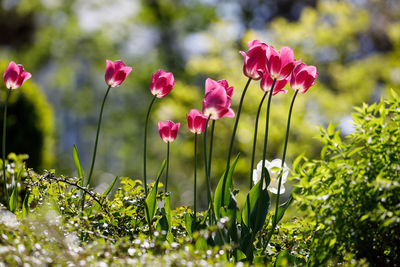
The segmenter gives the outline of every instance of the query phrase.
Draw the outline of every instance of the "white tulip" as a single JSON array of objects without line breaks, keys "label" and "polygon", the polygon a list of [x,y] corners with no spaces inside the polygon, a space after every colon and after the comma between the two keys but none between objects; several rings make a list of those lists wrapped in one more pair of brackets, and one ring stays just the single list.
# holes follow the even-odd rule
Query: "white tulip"
[{"label": "white tulip", "polygon": [[[280,170],[281,172],[281,167],[282,163],[281,159],[275,159],[270,162],[267,160],[265,160],[265,167],[268,171],[270,176],[270,183],[267,189],[272,193],[275,194],[279,193],[278,192],[278,186],[279,182],[278,177]],[[285,190],[284,183],[286,182],[288,174],[289,174],[289,169],[285,163],[283,167],[283,171],[281,176],[282,178],[281,183],[280,194],[284,194]],[[262,159],[257,165],[257,169],[253,170],[253,181],[255,185],[261,178],[262,164]],[[265,183],[264,181],[263,188],[264,190],[265,188]]]}]

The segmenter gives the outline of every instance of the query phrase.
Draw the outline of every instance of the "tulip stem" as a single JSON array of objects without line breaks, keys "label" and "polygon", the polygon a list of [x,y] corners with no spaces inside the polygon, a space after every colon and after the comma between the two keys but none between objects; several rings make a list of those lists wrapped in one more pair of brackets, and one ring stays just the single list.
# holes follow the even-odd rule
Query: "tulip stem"
[{"label": "tulip stem", "polygon": [[253,185],[253,180],[252,182],[254,165],[255,155],[256,143],[257,139],[258,127],[259,116],[262,108],[263,103],[268,93],[268,91],[266,91],[263,96],[261,100],[257,111],[255,123],[254,134],[252,152],[251,164],[250,171],[249,187],[251,191],[251,189]]},{"label": "tulip stem", "polygon": [[210,182],[211,180],[211,169],[212,157],[213,143],[213,139],[215,124],[216,121],[214,120],[213,119],[211,127],[210,140],[210,145],[208,161],[208,178]]},{"label": "tulip stem", "polygon": [[213,140],[215,124],[216,120],[213,120],[212,123],[211,128],[210,141],[210,145],[208,163],[208,173],[207,175],[209,183],[210,189],[210,200],[211,200],[209,208],[210,212],[209,210],[210,215],[212,215],[213,216],[209,218],[213,218],[214,217],[213,208],[213,200],[211,192],[211,170],[212,156],[213,144]]},{"label": "tulip stem", "polygon": [[156,99],[156,96],[153,96],[147,112],[145,123],[144,141],[144,145],[143,162],[143,169],[144,167],[143,173],[143,177],[145,193],[145,197],[147,197],[147,191],[148,193],[147,184],[146,166],[146,162],[147,144],[147,134],[148,122],[151,109],[153,104]]},{"label": "tulip stem", "polygon": [[291,102],[288,117],[286,131],[284,147],[281,166],[281,169],[278,175],[279,178],[277,195],[276,199],[275,210],[275,214],[273,217],[273,224],[268,236],[267,241],[264,246],[263,251],[264,251],[267,245],[268,245],[272,235],[278,222],[277,217],[279,206],[280,193],[282,176],[285,159],[286,155],[287,147],[288,140],[290,127],[291,117],[293,107],[295,99],[298,93],[298,90],[296,90]]},{"label": "tulip stem", "polygon": [[11,89],[8,89],[7,94],[4,110],[3,125],[3,130],[2,147],[3,169],[4,189],[5,205],[8,209],[9,207],[9,196],[7,186],[6,166],[5,161],[6,163],[6,134],[7,114],[7,107],[9,98],[11,91]]},{"label": "tulip stem", "polygon": [[265,133],[264,140],[264,144],[262,162],[261,175],[261,179],[265,179],[264,171],[265,165],[266,155],[268,138],[269,126],[270,107],[272,97],[274,88],[275,87],[276,79],[274,79],[270,90],[269,93],[267,108],[266,117]]},{"label": "tulip stem", "polygon": [[209,208],[209,221],[211,224],[211,216],[212,208],[211,210],[212,205],[211,192],[211,185],[208,168],[207,161],[207,127],[211,117],[211,113],[208,118],[207,118],[205,131],[204,132],[203,146],[204,160],[205,172],[207,187],[208,206]]},{"label": "tulip stem", "polygon": [[[90,185],[91,180],[93,172],[96,156],[97,150],[98,140],[100,129],[102,118],[103,111],[106,99],[108,95],[111,88],[111,86],[108,86],[106,93],[103,99],[100,111],[100,113],[97,128],[95,143],[94,149],[91,166],[87,182],[86,181],[86,186],[89,187]],[[84,200],[84,197],[83,198]]]},{"label": "tulip stem", "polygon": [[194,198],[193,202],[194,216],[194,220],[196,224],[197,203],[197,135],[199,134],[195,133],[194,142]]},{"label": "tulip stem", "polygon": [[[253,78],[249,78],[245,86],[240,99],[238,110],[237,112],[234,126],[230,142],[230,144],[228,152],[227,161],[224,177],[222,190],[223,190],[224,193],[225,187],[226,177],[227,177],[230,166],[230,162],[232,151],[234,141],[236,134],[237,129],[243,103],[245,95],[252,79]],[[222,197],[221,203],[224,203],[224,195],[223,193]]]},{"label": "tulip stem", "polygon": [[168,183],[168,176],[169,166],[169,162],[170,146],[170,142],[167,142],[167,154],[166,169],[166,175],[165,190],[164,192],[167,193]]}]

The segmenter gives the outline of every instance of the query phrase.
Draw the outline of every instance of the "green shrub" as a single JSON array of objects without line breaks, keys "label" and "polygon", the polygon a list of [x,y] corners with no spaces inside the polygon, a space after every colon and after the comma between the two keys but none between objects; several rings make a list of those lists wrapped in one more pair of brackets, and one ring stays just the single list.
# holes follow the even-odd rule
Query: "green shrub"
[{"label": "green shrub", "polygon": [[396,266],[400,261],[400,107],[400,100],[394,91],[392,99],[368,106],[364,104],[362,108],[356,108],[356,112],[353,116],[355,132],[346,137],[345,141],[341,141],[340,131],[335,131],[335,126],[331,124],[327,130],[320,129],[321,133],[320,138],[324,144],[320,160],[309,160],[305,158],[302,166],[297,169],[301,193],[295,197],[306,212],[308,218],[315,222],[314,238],[311,247],[310,262],[317,267],[328,262],[333,264],[349,260],[353,258],[365,260],[375,266]]}]

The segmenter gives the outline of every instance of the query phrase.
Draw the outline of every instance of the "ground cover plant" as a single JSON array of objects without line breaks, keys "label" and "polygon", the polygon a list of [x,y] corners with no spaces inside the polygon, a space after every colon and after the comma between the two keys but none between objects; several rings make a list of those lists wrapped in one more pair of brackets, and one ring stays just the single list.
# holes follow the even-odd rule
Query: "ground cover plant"
[{"label": "ground cover plant", "polygon": [[[133,69],[122,61],[106,61],[105,81],[107,86],[100,110],[91,163],[88,174],[83,170],[77,147],[72,144],[72,154],[78,175],[74,177],[67,177],[52,170],[37,173],[25,165],[26,156],[11,154],[6,158],[7,129],[6,125],[8,96],[32,76],[20,65],[10,62],[3,75],[7,92],[4,108],[2,178],[2,198],[0,252],[2,263],[13,265],[29,264],[34,265],[150,265],[233,265],[237,264],[283,266],[288,265],[355,264],[396,264],[398,257],[398,224],[399,146],[399,98],[394,91],[392,99],[358,109],[354,116],[356,130],[345,143],[331,124],[326,131],[321,128],[323,147],[320,160],[309,160],[301,156],[293,163],[292,172],[286,162],[291,119],[297,97],[307,97],[306,93],[314,84],[318,76],[317,68],[296,60],[292,48],[284,47],[278,50],[257,40],[252,40],[247,52],[241,52],[244,58],[243,73],[248,80],[242,92],[224,80],[205,79],[205,93],[201,102],[202,110],[188,108],[186,130],[194,133],[193,180],[193,203],[172,210],[170,198],[175,193],[168,191],[168,177],[175,172],[170,167],[172,143],[183,129],[184,122],[159,121],[160,144],[166,142],[166,155],[158,170],[147,171],[147,130],[152,107],[166,97],[174,89],[175,79],[172,73],[159,69],[151,78],[150,91],[153,96],[143,122],[143,180],[133,180],[127,177],[115,177],[104,192],[94,192],[91,183],[95,162],[105,104],[109,93],[121,85]],[[250,83],[260,81],[263,98],[248,100],[260,102],[255,117],[254,135],[249,170],[249,187],[247,192],[240,192],[234,187],[235,169],[241,155],[232,155],[242,110]],[[270,113],[273,109],[273,96],[279,93],[288,94],[284,88],[288,83],[293,90],[292,100],[288,112],[281,159],[267,160],[268,141]],[[213,173],[213,144],[216,122],[226,117],[234,120],[231,134],[227,139],[226,167],[224,173]],[[204,163],[208,209],[198,210],[197,179],[197,164],[201,159]],[[256,151],[258,124],[261,111],[266,113],[262,151]],[[294,217],[281,221],[293,201],[305,211],[304,218]],[[281,201],[280,196],[287,190],[292,190],[284,184],[291,177],[297,182],[287,202]],[[241,95],[238,107],[231,107],[231,96],[239,91]],[[246,195],[244,205],[240,208],[235,198],[240,194]],[[110,194],[117,181],[121,184],[114,195]],[[197,148],[202,140],[203,155],[199,155]],[[215,177],[220,177],[215,188],[210,185]],[[366,235],[367,228],[375,238],[369,243],[370,236]]]}]

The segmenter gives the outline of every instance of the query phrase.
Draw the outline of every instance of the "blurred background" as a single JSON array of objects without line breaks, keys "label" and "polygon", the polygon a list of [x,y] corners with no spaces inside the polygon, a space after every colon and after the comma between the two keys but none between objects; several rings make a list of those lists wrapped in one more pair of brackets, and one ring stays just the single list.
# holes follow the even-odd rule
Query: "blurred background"
[{"label": "blurred background", "polygon": [[[151,75],[161,68],[174,73],[176,84],[172,92],[153,106],[148,141],[148,179],[153,180],[166,153],[166,146],[158,136],[157,123],[160,119],[183,123],[178,137],[171,146],[170,188],[174,205],[191,205],[193,192],[193,135],[187,130],[186,115],[192,108],[201,109],[205,78],[226,79],[235,89],[232,106],[236,110],[240,96],[247,79],[242,73],[243,58],[238,51],[248,51],[247,42],[256,38],[274,47],[289,46],[293,48],[297,59],[302,58],[305,63],[317,66],[319,75],[316,85],[305,94],[297,96],[288,151],[288,164],[302,153],[311,158],[319,156],[321,145],[313,137],[319,133],[315,126],[326,126],[330,121],[337,122],[344,135],[352,132],[351,113],[354,105],[373,102],[388,95],[390,87],[397,91],[400,87],[400,2],[396,0],[355,0],[351,1],[305,0],[221,0],[0,0],[0,68],[2,73],[10,60],[24,65],[25,69],[33,74],[33,78],[12,94],[8,119],[7,152],[29,153],[28,166],[41,173],[43,169],[55,169],[57,173],[69,176],[76,175],[72,157],[72,145],[76,144],[86,174],[90,165],[100,104],[106,90],[104,79],[105,61],[121,59],[134,70],[120,87],[112,89],[106,102],[95,169],[95,182],[100,190],[108,185],[116,175],[142,179],[143,129],[145,114],[152,97],[149,91]],[[242,153],[234,178],[235,186],[243,192],[238,197],[241,203],[248,189],[250,157],[255,114],[262,95],[258,81],[253,81],[246,96],[233,154]],[[272,101],[271,120],[268,159],[281,158],[288,108],[293,92],[288,85],[289,93],[276,95]],[[224,169],[228,143],[235,119],[224,118],[216,123],[212,179],[215,186]],[[204,208],[206,200],[205,182],[200,155],[199,160],[199,200]],[[0,96],[2,106],[7,90],[2,86]],[[255,162],[261,159],[261,140],[259,143]],[[259,128],[264,128],[263,115]]]}]

